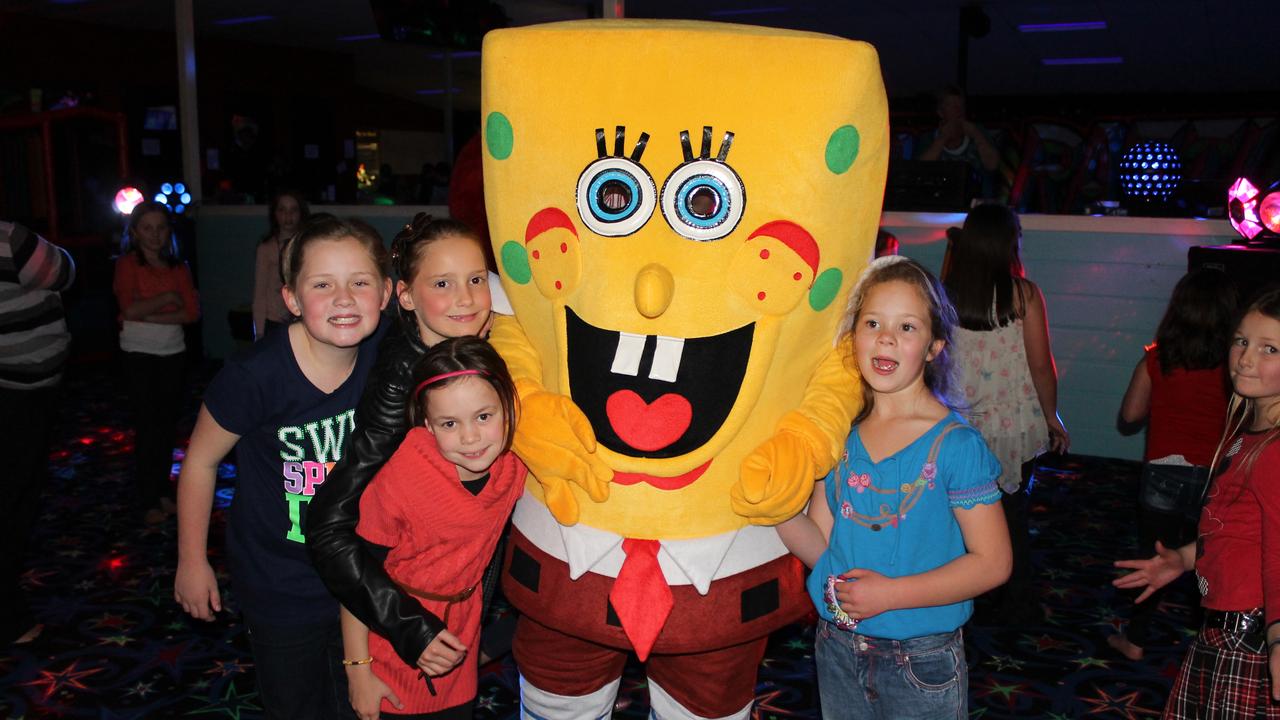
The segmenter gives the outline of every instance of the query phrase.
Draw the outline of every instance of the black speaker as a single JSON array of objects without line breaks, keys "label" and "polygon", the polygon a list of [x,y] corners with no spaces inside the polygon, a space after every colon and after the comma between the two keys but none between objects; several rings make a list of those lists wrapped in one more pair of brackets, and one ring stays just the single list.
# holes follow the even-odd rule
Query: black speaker
[{"label": "black speaker", "polygon": [[979,186],[974,180],[972,167],[968,163],[955,161],[894,160],[889,165],[884,207],[891,211],[966,211]]},{"label": "black speaker", "polygon": [[1242,304],[1247,304],[1263,290],[1280,283],[1280,248],[1270,247],[1250,247],[1235,245],[1218,246],[1194,246],[1188,250],[1188,270],[1204,267],[1215,268],[1224,271],[1237,287]]}]

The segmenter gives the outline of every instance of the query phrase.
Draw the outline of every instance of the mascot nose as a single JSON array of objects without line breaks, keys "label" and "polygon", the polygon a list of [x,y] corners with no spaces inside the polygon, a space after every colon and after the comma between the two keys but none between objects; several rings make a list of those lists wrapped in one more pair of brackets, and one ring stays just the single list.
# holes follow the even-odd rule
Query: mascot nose
[{"label": "mascot nose", "polygon": [[652,263],[642,268],[636,276],[635,289],[635,302],[637,309],[644,317],[652,319],[661,315],[668,307],[672,299],[674,291],[674,280],[669,270],[661,264]]}]

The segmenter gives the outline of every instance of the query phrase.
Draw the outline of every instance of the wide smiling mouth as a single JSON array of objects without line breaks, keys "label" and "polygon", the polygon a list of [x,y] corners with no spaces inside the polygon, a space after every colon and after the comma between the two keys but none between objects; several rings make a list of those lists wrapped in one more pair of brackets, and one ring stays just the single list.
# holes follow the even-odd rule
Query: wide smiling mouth
[{"label": "wide smiling mouth", "polygon": [[362,316],[358,315],[342,315],[338,316],[333,316],[329,318],[329,323],[341,327],[348,327],[357,325],[362,321]]},{"label": "wide smiling mouth", "polygon": [[896,370],[900,363],[897,361],[884,357],[871,357],[871,363],[872,369],[878,373],[889,374]]},{"label": "wide smiling mouth", "polygon": [[682,338],[611,331],[588,324],[566,306],[567,364],[570,396],[589,420],[600,444],[619,455],[641,458],[670,458],[687,454],[705,445],[722,426],[736,402],[751,355],[755,323],[716,335],[696,338]]}]

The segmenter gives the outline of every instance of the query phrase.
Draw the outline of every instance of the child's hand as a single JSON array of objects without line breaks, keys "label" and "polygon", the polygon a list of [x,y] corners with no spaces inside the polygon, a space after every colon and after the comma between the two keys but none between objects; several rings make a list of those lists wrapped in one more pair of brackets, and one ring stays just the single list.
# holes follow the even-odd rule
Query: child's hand
[{"label": "child's hand", "polygon": [[842,609],[854,619],[863,620],[896,608],[893,579],[871,570],[855,568],[842,574],[841,577],[849,581],[836,584],[836,595]]},{"label": "child's hand", "polygon": [[1271,684],[1272,698],[1275,701],[1280,702],[1280,644],[1273,644],[1268,647],[1269,659],[1269,668]]},{"label": "child's hand", "polygon": [[1135,571],[1115,579],[1112,583],[1117,588],[1125,589],[1146,588],[1135,600],[1135,603],[1141,603],[1153,593],[1179,577],[1185,570],[1182,558],[1177,550],[1167,548],[1158,540],[1155,544],[1156,555],[1148,559],[1123,560],[1114,562],[1115,567],[1131,569]]},{"label": "child's hand", "polygon": [[384,697],[398,710],[404,709],[402,703],[386,683],[378,677],[370,665],[354,665],[346,667],[348,679],[350,704],[360,720],[379,720],[381,701]]},{"label": "child's hand", "polygon": [[521,394],[521,407],[512,448],[529,468],[529,472],[543,485],[548,508],[559,522],[566,525],[576,524],[579,512],[577,501],[569,487],[570,481],[582,488],[594,502],[602,502],[608,498],[613,472],[596,454],[597,442],[589,421],[568,396],[543,391]]},{"label": "child's hand", "polygon": [[176,572],[174,598],[183,608],[188,613],[197,619],[209,621],[214,620],[214,613],[222,610],[216,577],[208,561],[194,561],[184,562],[180,561]]},{"label": "child's hand", "polygon": [[461,662],[465,655],[467,648],[458,638],[447,630],[443,630],[427,645],[415,664],[428,675],[434,677],[440,676],[450,671]]},{"label": "child's hand", "polygon": [[1047,417],[1046,422],[1049,434],[1049,447],[1052,452],[1060,454],[1067,452],[1070,446],[1070,435],[1059,415],[1055,414],[1051,417]]}]

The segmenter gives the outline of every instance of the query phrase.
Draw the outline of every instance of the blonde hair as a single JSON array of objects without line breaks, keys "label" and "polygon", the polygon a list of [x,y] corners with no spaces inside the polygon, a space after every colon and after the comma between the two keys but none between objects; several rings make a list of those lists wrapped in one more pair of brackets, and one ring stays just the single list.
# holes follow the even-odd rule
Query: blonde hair
[{"label": "blonde hair", "polygon": [[[957,322],[956,313],[942,285],[933,274],[917,262],[904,256],[895,255],[878,258],[871,262],[861,276],[850,295],[845,314],[842,318],[836,340],[837,345],[845,348],[847,362],[856,362],[851,355],[853,345],[851,341],[867,294],[874,286],[893,281],[904,282],[916,288],[928,306],[932,339],[943,341],[942,349],[924,366],[924,381],[927,388],[948,408],[957,407],[952,397],[954,388],[953,365],[951,353],[953,332]],[[855,424],[866,418],[874,405],[874,395],[869,384],[862,378],[863,408],[854,420]]]}]

